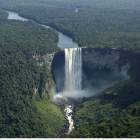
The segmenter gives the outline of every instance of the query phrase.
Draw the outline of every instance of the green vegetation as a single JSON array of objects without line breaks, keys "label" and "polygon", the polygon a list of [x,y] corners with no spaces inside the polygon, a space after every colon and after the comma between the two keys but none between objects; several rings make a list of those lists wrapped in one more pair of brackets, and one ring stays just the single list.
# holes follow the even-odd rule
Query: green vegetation
[{"label": "green vegetation", "polygon": [[66,121],[64,117],[64,113],[63,115],[62,112],[59,107],[56,106],[49,101],[45,100],[40,100],[35,103],[37,107],[37,111],[39,112],[40,116],[40,120],[42,121],[42,125],[40,129],[42,129],[42,130],[47,137],[49,136],[50,137],[56,137],[60,136],[61,132],[62,134],[62,129],[59,128],[64,128],[65,123]]},{"label": "green vegetation", "polygon": [[55,51],[58,50],[56,46],[57,40],[57,34],[54,34],[50,29],[46,30],[45,28],[38,26],[38,25],[31,22],[21,23],[23,22],[17,22],[13,21],[9,23],[8,21],[0,21],[0,32],[1,30],[0,39],[1,37],[0,43],[4,45],[10,45],[16,48],[18,48],[17,47],[22,49],[27,56],[27,53],[30,57],[34,54],[38,53],[39,54],[43,54],[49,52],[51,52],[50,53]]},{"label": "green vegetation", "polygon": [[[46,1],[44,0],[42,1],[38,0],[35,2],[32,0],[29,1],[25,0],[19,3],[18,0],[8,1],[1,0],[1,7],[9,8],[17,11],[21,14],[34,19],[39,22],[50,25],[58,29],[72,37],[75,40],[82,46],[95,47],[117,47],[122,48],[139,49],[140,43],[140,16],[140,12],[138,7],[140,4],[140,2],[138,1],[132,4],[131,0],[118,1],[112,0],[105,1],[91,0],[86,1],[82,0],[66,1],[62,0],[58,1],[57,0],[49,1],[51,0]],[[79,8],[79,12],[77,14],[75,11],[76,6]]]},{"label": "green vegetation", "polygon": [[4,11],[0,9],[0,20],[5,19],[7,18],[8,14]]},{"label": "green vegetation", "polygon": [[116,138],[120,137],[121,138],[132,137],[137,138],[135,137],[140,137],[140,129],[139,131],[140,123],[139,124],[140,116],[140,92],[139,94],[140,88],[140,82],[132,80],[128,80],[130,81],[124,81],[120,83],[113,88],[106,91],[96,97],[93,98],[88,100],[76,107],[75,114],[74,118],[76,123],[76,128],[69,137],[99,137]]},{"label": "green vegetation", "polygon": [[[49,29],[45,29],[32,22],[27,22],[23,23],[15,21],[0,20],[0,137],[57,137],[64,127],[65,123],[64,115],[59,108],[51,103],[48,99],[49,95],[46,91],[47,97],[42,100],[40,99],[43,98],[42,93],[46,87],[45,88],[45,84],[51,80],[51,76],[49,71],[48,64],[40,67],[37,62],[33,57],[35,55],[44,55],[47,53],[51,53],[54,51],[58,50],[57,45],[57,34]],[[38,88],[37,92],[34,91]]]},{"label": "green vegetation", "polygon": [[99,100],[92,100],[84,103],[77,108],[75,112],[76,113],[75,115],[76,129],[72,132],[71,137],[91,137],[95,138],[99,137],[110,138],[115,138],[122,137],[120,138],[133,137],[140,137],[140,131],[139,129],[140,125],[139,121],[140,117],[139,116],[140,106],[140,102],[133,104],[123,109],[121,108],[117,108],[113,105],[109,103],[103,103]]},{"label": "green vegetation", "polygon": [[[32,22],[22,23],[13,21],[11,22],[1,20],[8,16],[0,9],[0,81],[0,137],[57,137],[63,128],[65,121],[63,114],[58,107],[52,104],[48,99],[40,100],[45,87],[45,83],[50,79],[46,66],[40,68],[32,57],[35,54],[39,54],[43,55],[47,52],[52,52],[56,49],[57,35],[49,29],[47,30]],[[106,2],[99,0],[75,0],[70,2],[69,0],[20,0],[0,0],[0,7],[14,10],[27,17],[31,18],[40,23],[47,24],[56,28],[69,35],[82,46],[95,47],[112,47],[140,50],[140,12],[139,10],[140,4],[139,0],[134,3],[130,2],[133,0],[106,0]],[[130,63],[134,66],[129,72],[131,79],[128,81],[123,81],[108,91],[103,92],[100,96],[95,97],[80,104],[75,109],[75,113],[74,117],[75,123],[75,129],[69,137],[140,137],[140,74],[138,62],[140,59],[136,59]],[[39,94],[37,97],[33,95],[35,86],[39,90]],[[79,12],[75,12],[75,7],[78,7]]]}]

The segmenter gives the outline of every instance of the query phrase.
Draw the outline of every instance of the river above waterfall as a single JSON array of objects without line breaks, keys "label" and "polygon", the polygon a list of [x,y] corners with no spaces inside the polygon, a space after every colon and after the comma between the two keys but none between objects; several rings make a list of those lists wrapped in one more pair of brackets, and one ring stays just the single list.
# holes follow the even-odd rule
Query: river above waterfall
[{"label": "river above waterfall", "polygon": [[[79,47],[77,43],[72,40],[72,38],[71,38],[66,35],[65,35],[61,32],[57,30],[52,28],[52,27],[42,24],[37,23],[39,24],[39,25],[45,28],[51,28],[56,31],[58,32],[58,44],[57,44],[59,48],[63,49],[68,48],[78,48]],[[28,19],[19,15],[18,13],[11,11],[7,11],[8,15],[8,19],[11,20],[16,20],[24,22],[27,21],[31,20],[34,21],[32,19]]]}]

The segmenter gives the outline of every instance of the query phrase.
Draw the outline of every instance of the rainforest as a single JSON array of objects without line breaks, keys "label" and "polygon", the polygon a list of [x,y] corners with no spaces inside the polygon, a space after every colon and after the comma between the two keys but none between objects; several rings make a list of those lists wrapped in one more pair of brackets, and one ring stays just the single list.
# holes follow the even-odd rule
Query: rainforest
[{"label": "rainforest", "polygon": [[42,0],[0,0],[0,138],[140,138],[140,57],[140,12],[139,8],[140,4],[139,0],[105,0]]}]

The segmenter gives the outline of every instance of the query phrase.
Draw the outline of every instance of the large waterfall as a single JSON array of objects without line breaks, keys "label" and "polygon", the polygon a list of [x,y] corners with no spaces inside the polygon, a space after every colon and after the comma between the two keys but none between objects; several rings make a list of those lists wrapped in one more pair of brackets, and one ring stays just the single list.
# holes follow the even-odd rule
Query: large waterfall
[{"label": "large waterfall", "polygon": [[82,49],[80,48],[69,48],[65,49],[65,80],[64,91],[67,92],[73,92],[80,91],[82,88]]},{"label": "large waterfall", "polygon": [[71,132],[74,128],[73,111],[73,105],[70,103],[69,103],[67,99],[70,97],[73,98],[79,98],[79,93],[81,96],[82,92],[82,49],[80,48],[66,48],[65,50],[64,48],[65,56],[65,75],[64,88],[63,92],[58,94],[54,96],[54,101],[58,103],[59,104],[65,104],[65,114],[69,124],[69,128],[68,129],[67,134],[70,134]]},{"label": "large waterfall", "polygon": [[[63,95],[65,95],[67,97],[77,97],[78,93],[81,92],[82,88],[82,49],[80,48],[68,48],[66,49],[65,50],[65,75],[64,90]],[[70,134],[71,132],[74,128],[74,121],[72,117],[73,107],[72,105],[66,105],[65,108],[66,117],[69,123],[69,128],[67,134]]]}]

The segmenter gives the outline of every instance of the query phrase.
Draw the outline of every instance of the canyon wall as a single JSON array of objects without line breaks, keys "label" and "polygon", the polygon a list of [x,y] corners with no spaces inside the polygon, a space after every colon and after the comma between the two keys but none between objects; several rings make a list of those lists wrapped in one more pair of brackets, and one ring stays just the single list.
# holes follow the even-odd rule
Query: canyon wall
[{"label": "canyon wall", "polygon": [[[105,48],[82,48],[82,89],[88,91],[85,93],[89,94],[86,96],[91,96],[105,89],[110,87],[119,82],[123,80],[127,80],[133,76],[136,71],[138,74],[140,63],[138,60],[140,60],[140,53],[138,52],[133,52],[126,50],[117,49]],[[55,54],[52,63],[52,72],[53,76],[56,86],[56,90],[58,93],[63,91],[64,87],[65,71],[65,56],[64,51],[60,51]]]}]

